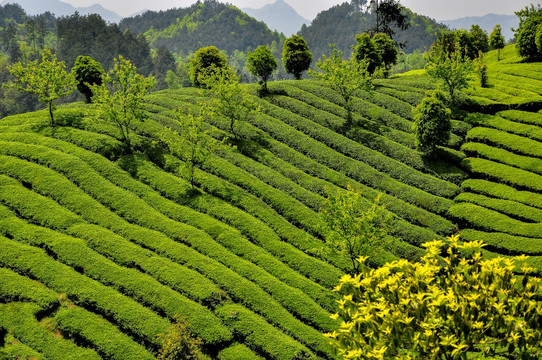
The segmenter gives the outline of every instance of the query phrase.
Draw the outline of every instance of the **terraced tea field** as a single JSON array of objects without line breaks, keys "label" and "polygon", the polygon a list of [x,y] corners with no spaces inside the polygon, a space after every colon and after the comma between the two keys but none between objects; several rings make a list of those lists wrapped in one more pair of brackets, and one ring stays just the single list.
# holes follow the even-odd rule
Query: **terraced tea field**
[{"label": "terraced tea field", "polygon": [[[331,291],[349,265],[345,259],[320,251],[326,234],[318,213],[327,189],[345,188],[349,184],[363,193],[368,208],[378,193],[393,218],[389,242],[372,262],[373,266],[397,258],[418,259],[422,243],[460,231],[464,239],[481,239],[489,243],[488,254],[528,254],[539,269],[542,237],[542,113],[531,112],[541,100],[542,74],[534,64],[519,64],[508,47],[498,65],[489,54],[492,88],[467,90],[488,114],[469,114],[464,121],[454,121],[451,142],[439,150],[438,159],[428,159],[413,149],[412,109],[435,83],[424,75],[413,74],[376,82],[375,91],[357,94],[353,126],[346,126],[346,113],[337,94],[313,80],[270,82],[271,97],[254,98],[262,110],[240,129],[242,142],[208,161],[195,175],[196,192],[174,171],[181,160],[169,157],[156,135],[166,127],[174,126],[175,108],[195,109],[205,95],[197,89],[164,90],[147,97],[148,120],[136,130],[135,154],[123,155],[121,143],[114,138],[115,129],[91,121],[86,104],[72,104],[58,109],[59,126],[49,127],[45,111],[0,119],[0,350],[9,355],[45,359],[154,359],[160,344],[159,339],[178,315],[187,319],[194,334],[202,338],[208,356],[220,359],[334,359],[332,349],[321,333],[334,330],[338,324],[328,316],[335,311],[336,295]],[[225,119],[213,118],[207,123],[213,137],[223,138],[230,127]]]}]

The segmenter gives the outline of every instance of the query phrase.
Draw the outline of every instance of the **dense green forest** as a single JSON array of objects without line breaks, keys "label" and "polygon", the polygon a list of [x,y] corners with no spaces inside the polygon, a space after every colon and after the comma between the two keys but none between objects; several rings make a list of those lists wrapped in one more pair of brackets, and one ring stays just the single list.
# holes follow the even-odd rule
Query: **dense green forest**
[{"label": "dense green forest", "polygon": [[[368,31],[374,27],[376,22],[376,15],[368,8],[359,6],[353,1],[340,4],[318,14],[309,26],[303,26],[299,34],[305,38],[316,57],[329,53],[329,44],[336,44],[338,49],[349,55],[355,35]],[[440,31],[446,29],[446,27],[427,17],[413,13],[410,9],[403,8],[408,18],[409,27],[403,31],[398,31],[394,38],[396,42],[404,44],[403,51],[408,54],[418,50],[422,52],[428,49],[436,39]]]},{"label": "dense green forest", "polygon": [[270,30],[263,22],[259,22],[242,12],[236,7],[222,3],[216,0],[206,0],[185,8],[172,9],[158,12],[150,11],[132,18],[126,18],[121,21],[120,26],[122,30],[129,29],[136,34],[145,34],[152,47],[158,48],[164,45],[180,56],[184,57],[202,47],[215,46],[231,55],[236,51],[252,51],[260,45],[270,45],[274,42],[279,43],[284,40],[279,34]]}]

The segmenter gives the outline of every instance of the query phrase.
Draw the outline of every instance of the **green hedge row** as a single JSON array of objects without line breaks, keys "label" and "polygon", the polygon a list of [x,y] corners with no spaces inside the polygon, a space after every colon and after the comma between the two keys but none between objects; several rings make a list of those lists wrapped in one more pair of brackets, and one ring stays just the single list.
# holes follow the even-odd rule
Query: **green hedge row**
[{"label": "green hedge row", "polygon": [[[320,114],[297,100],[281,96],[267,97],[268,102],[276,106],[266,106],[262,104],[263,111],[269,115],[286,123],[315,140],[328,146],[333,150],[364,163],[379,171],[384,173],[401,182],[418,188],[434,195],[446,197],[452,197],[456,195],[458,190],[457,186],[419,171],[394,159],[385,156],[380,152],[368,148],[319,124],[317,119]],[[327,121],[322,117],[321,122]]]},{"label": "green hedge row", "polygon": [[22,343],[17,339],[11,335],[7,334],[4,339],[5,342],[3,347],[0,347],[0,359],[21,359],[44,360],[48,360],[45,356],[27,345]]},{"label": "green hedge row", "polygon": [[[283,164],[290,164],[291,168],[296,170],[296,174],[292,180],[297,181],[301,175],[319,183],[319,194],[325,194],[323,188],[330,183],[345,188],[348,183],[360,190],[371,202],[378,193],[373,189],[361,184],[339,172],[327,167],[274,139],[260,130],[247,125],[244,129],[244,136],[262,143],[262,145],[279,158]],[[441,234],[449,234],[454,225],[441,217],[403,201],[395,197],[384,194],[382,200],[389,210],[415,224],[428,227]],[[404,225],[398,226],[402,237],[419,243],[430,240],[435,238],[435,234],[426,233],[426,230],[415,227],[403,221]],[[259,149],[254,156],[259,162],[264,159],[258,155],[268,152],[264,149]],[[215,125],[223,128],[227,128],[226,122],[222,122],[215,118]],[[253,215],[260,217],[260,209],[253,213]],[[230,202],[237,197],[228,196]],[[248,209],[246,204],[240,205],[243,209]],[[273,229],[283,236],[279,229]],[[303,251],[310,251],[306,247]],[[200,182],[201,187],[206,185]],[[283,165],[279,169],[284,169]],[[411,230],[407,230],[410,226]]]},{"label": "green hedge row", "polygon": [[525,137],[490,128],[482,127],[475,127],[467,133],[466,141],[476,141],[504,148],[511,151],[524,155],[542,158],[542,147],[540,142],[526,138]]},{"label": "green hedge row", "polygon": [[[78,305],[99,313],[111,320],[120,328],[130,333],[139,340],[156,347],[160,345],[157,339],[157,335],[166,331],[170,325],[169,321],[159,316],[154,312],[115,290],[87,277],[80,274],[68,266],[57,262],[47,255],[46,251],[5,238],[0,238],[0,266],[11,268],[20,274],[26,274],[38,280],[56,292],[66,294],[68,298]],[[13,333],[22,341],[28,343],[19,334]],[[45,353],[41,348],[31,345],[35,349]]]},{"label": "green hedge row", "polygon": [[538,239],[542,239],[542,223],[525,223],[521,221],[513,219],[505,215],[489,209],[470,203],[458,203],[450,208],[449,215],[456,219],[463,224],[471,224],[474,228],[485,231],[494,232],[500,232],[512,235],[516,235]]},{"label": "green hedge row", "polygon": [[542,191],[542,176],[534,173],[519,169],[510,166],[479,158],[467,158],[462,161],[462,166],[472,173],[478,176],[498,180],[499,182],[537,191]]},{"label": "green hedge row", "polygon": [[542,222],[542,210],[516,202],[516,201],[493,198],[473,193],[466,192],[459,195],[455,198],[455,202],[468,202],[497,211],[517,219],[528,222]]},{"label": "green hedge row", "polygon": [[484,158],[509,165],[515,167],[525,170],[540,174],[542,174],[542,159],[518,155],[506,150],[494,147],[482,143],[470,142],[462,145],[462,150],[469,156],[475,156]]},{"label": "green hedge row", "polygon": [[[385,195],[384,200],[389,208],[407,216],[415,218],[414,222],[422,225],[429,226],[437,231],[444,229],[443,234],[449,234],[452,223],[440,217],[430,213],[424,210],[403,202],[396,198]],[[294,159],[287,159],[296,163],[296,167],[307,168],[305,167],[322,169],[320,177],[328,178],[333,171],[302,155],[289,148],[258,130],[255,132],[246,125],[245,130],[250,131],[250,135],[245,132],[245,137],[257,138],[265,142],[266,146],[276,152],[281,156],[286,152],[286,156],[289,157],[294,154]],[[394,225],[393,230],[393,234],[400,236],[414,243],[424,242],[435,238],[435,234],[431,232],[409,224],[402,220],[398,220]],[[223,198],[228,201],[237,200],[238,196],[231,196],[230,190],[224,192],[223,185],[219,187],[210,187],[207,185],[209,177],[198,182],[205,190]],[[350,183],[357,187],[361,187],[370,197],[378,194],[372,189],[359,184],[341,174],[337,173],[338,177],[344,177],[343,186]],[[254,215],[261,218],[260,211],[255,211]],[[220,126],[227,127],[226,123],[216,123]],[[244,209],[248,209],[246,205],[239,205]],[[221,193],[225,193],[228,197],[222,197]],[[331,181],[337,181],[334,175]],[[304,251],[310,251],[310,248],[304,248]],[[246,197],[246,193],[239,196],[240,197]],[[266,150],[262,150],[257,153],[263,153]],[[217,194],[216,189],[221,191]],[[302,234],[302,238],[307,236]]]},{"label": "green hedge row", "polygon": [[[322,123],[318,121],[321,125],[327,126],[333,129],[339,129],[346,123],[347,113],[344,107],[325,98],[320,97],[310,92],[306,91],[287,81],[278,81],[270,84],[270,90],[279,93],[285,93],[289,97],[300,101],[312,107],[325,113],[329,117],[328,121]],[[384,125],[380,122],[374,121],[355,112],[351,114],[353,122],[356,126],[351,127],[366,136],[362,137],[369,147],[371,143],[371,138],[378,137],[383,142],[389,143],[391,141],[396,142],[411,149],[415,148],[415,143],[413,133],[403,131]],[[381,146],[385,149],[379,142],[373,146]]]},{"label": "green hedge row", "polygon": [[481,240],[489,246],[494,251],[502,254],[511,255],[516,255],[525,254],[531,256],[538,256],[542,255],[542,239],[536,239],[496,232],[487,232],[471,229],[466,229],[461,231],[461,239],[465,241],[476,241]]},{"label": "green hedge row", "polygon": [[503,118],[510,120],[510,121],[524,123],[533,125],[542,126],[542,114],[517,110],[509,110],[503,111],[498,113],[497,115]]},{"label": "green hedge row", "polygon": [[[228,325],[233,328],[238,337],[244,338],[242,342],[261,353],[265,354],[270,358],[280,360],[316,359],[316,356],[310,352],[307,348],[297,343],[290,337],[274,328],[258,315],[252,313],[240,305],[233,304],[224,306],[218,309],[217,313],[223,320]],[[331,346],[326,344],[328,349],[327,354],[331,354]],[[327,356],[323,354],[317,354],[320,356]]]},{"label": "green hedge row", "polygon": [[[84,193],[61,175],[40,166],[12,158],[1,157],[2,171],[34,184],[33,188],[38,191],[54,198],[65,206],[78,213],[87,220],[121,232],[126,238],[127,232],[139,234],[143,232],[151,233],[146,236],[160,236],[149,231],[128,223]],[[220,299],[219,290],[205,278],[197,273],[180,266],[170,266],[175,264],[166,259],[146,254],[146,250],[128,243],[121,251],[116,251],[114,245],[107,250],[108,256],[112,256],[124,263],[129,263],[138,260],[137,266],[151,271],[152,275],[167,282],[170,286],[181,287],[182,291],[187,293],[198,301],[210,304],[216,303]],[[328,266],[321,262],[315,263],[301,252],[294,253],[293,248],[289,247],[281,251],[285,254],[289,254],[292,263],[306,263],[306,268],[310,269],[315,268],[323,272],[328,277],[335,276],[329,279],[330,287],[337,282],[341,272]],[[294,279],[299,278],[300,287],[308,292],[310,296],[321,300],[325,299],[324,303],[333,309],[335,297],[327,290],[312,283],[301,277],[289,276]],[[221,237],[225,237],[240,247],[247,241],[239,238],[239,235],[215,220],[212,228]],[[100,243],[99,247],[102,248],[107,240],[106,234],[102,234],[103,230],[98,229],[92,231],[93,237],[84,236],[87,242]],[[249,243],[244,246],[243,251],[255,258],[266,259],[260,249]],[[287,269],[282,269],[280,263],[265,261],[269,268],[277,268],[280,273],[287,273]],[[137,167],[146,167],[146,163],[138,160]],[[161,183],[164,173],[160,172],[157,182]],[[183,193],[188,198],[190,194]],[[96,236],[102,240],[96,241]],[[169,268],[162,268],[167,264]]]},{"label": "green hedge row", "polygon": [[410,91],[412,90],[403,91],[402,89],[384,86],[378,86],[374,90],[378,92],[395,98],[401,101],[409,104],[414,107],[418,105],[424,97],[424,93],[417,91]]},{"label": "green hedge row", "polygon": [[418,70],[422,74],[413,75],[411,71],[407,76],[403,76],[400,74],[392,75],[389,79],[377,79],[373,81],[377,84],[388,86],[397,86],[401,88],[405,88],[406,87],[416,89],[425,93],[426,90],[436,89],[439,85],[434,79],[426,74],[424,70]]},{"label": "green hedge row", "polygon": [[[143,184],[137,182],[126,173],[106,160],[91,153],[86,152],[95,166],[102,167],[102,171],[112,179],[116,177],[119,182],[124,182],[124,187],[130,187],[135,194],[113,186],[99,175],[85,163],[70,156],[53,150],[34,145],[20,145],[7,147],[8,151],[17,152],[20,156],[25,155],[44,163],[57,170],[67,172],[70,178],[77,183],[90,194],[131,221],[158,231],[165,232],[174,238],[192,241],[196,246],[205,250],[204,252],[239,271],[249,279],[254,279],[265,289],[269,291],[288,308],[312,318],[319,316],[325,324],[331,324],[327,313],[310,306],[311,300],[300,291],[285,285],[269,275],[266,271],[234,256],[225,249],[217,245],[207,234],[177,222],[156,211],[156,209],[166,212],[168,216],[178,217],[195,216],[197,213],[163,198]],[[232,246],[241,246],[240,240],[220,236],[218,240],[222,242],[231,242]],[[193,221],[202,226],[202,215]],[[292,301],[292,293],[297,294],[297,301]],[[152,207],[140,199],[151,201]],[[259,254],[258,258],[265,257],[265,254]],[[207,223],[213,218],[207,217]],[[210,224],[211,229],[217,225]],[[245,240],[247,246],[252,245]]]},{"label": "green hedge row", "polygon": [[[385,108],[378,106],[378,104],[372,101],[368,101],[358,98],[353,98],[352,102],[353,112],[371,120],[378,124],[382,124],[394,129],[408,133],[412,133],[412,122],[392,112]],[[334,103],[342,107],[344,106],[344,101],[340,95],[333,90],[313,81],[305,81],[294,84],[298,87],[303,90]]]},{"label": "green hedge row", "polygon": [[[110,260],[88,248],[83,240],[77,239],[49,229],[29,224],[8,211],[2,206],[0,212],[3,218],[0,223],[0,229],[14,239],[27,244],[45,249],[61,262],[75,269],[93,279],[113,288],[152,309],[158,313],[166,315],[171,319],[178,315],[186,317],[194,325],[193,329],[196,334],[204,339],[206,343],[213,344],[220,343],[231,339],[231,333],[210,310],[197,303],[190,300],[151,277],[136,270],[119,266]],[[35,209],[47,209],[48,213],[53,213],[70,220],[75,224],[83,221],[74,214],[51,200],[22,187],[5,186],[0,188],[0,200],[16,211],[21,216],[51,228],[59,227],[63,230],[68,230],[71,225],[65,228],[57,222],[57,217],[52,217]]]},{"label": "green hedge row", "polygon": [[449,205],[450,200],[430,194],[417,188],[400,182],[392,178],[388,175],[377,171],[364,163],[350,158],[331,149],[327,146],[293,129],[287,125],[269,116],[261,115],[251,119],[251,123],[258,127],[285,144],[335,170],[342,172],[346,175],[355,179],[371,187],[388,193],[420,207],[435,213],[441,213],[446,210]]},{"label": "green hedge row", "polygon": [[535,125],[530,125],[508,120],[500,117],[483,114],[471,114],[466,121],[481,126],[489,127],[518,135],[534,140],[541,141],[542,139],[542,128]]},{"label": "green hedge row", "polygon": [[15,302],[32,302],[38,304],[43,311],[49,311],[58,304],[57,294],[53,291],[47,288],[41,284],[24,276],[22,276],[6,268],[0,268],[0,303]]},{"label": "green hedge row", "polygon": [[502,69],[502,72],[506,73],[507,74],[515,76],[516,80],[517,81],[521,81],[522,78],[533,79],[542,81],[542,74],[541,72],[524,67],[520,67],[511,65],[509,65]]},{"label": "green hedge row", "polygon": [[130,360],[134,359],[147,360],[152,360],[156,358],[142,346],[134,341],[133,339],[121,332],[113,325],[99,316],[79,307],[70,307],[59,310],[54,318],[57,328],[70,338],[82,339],[86,342],[90,343],[101,356],[107,359],[118,360]]},{"label": "green hedge row", "polygon": [[[138,224],[164,233],[173,239],[188,243],[207,255],[220,261],[231,267],[267,290],[288,309],[310,321],[318,322],[323,328],[327,328],[330,322],[325,311],[311,311],[318,308],[305,294],[278,281],[262,269],[246,261],[236,257],[214,241],[206,234],[198,230],[175,221],[158,212],[138,196],[119,188],[113,187],[83,161],[55,151],[34,145],[31,155],[59,171],[67,171],[74,182],[126,218]],[[296,337],[314,346],[322,346],[326,342],[320,337],[320,333],[296,319],[270,297],[255,285],[240,279],[239,275],[223,267],[209,266],[215,270],[220,270],[211,274],[204,273],[201,263],[195,268],[225,288],[233,296],[238,298],[255,310],[263,314],[274,323],[294,333]],[[128,175],[101,157],[77,148],[72,148],[72,151],[81,152],[80,156],[87,156],[87,161],[95,166],[107,166],[102,171],[110,177],[120,176],[124,178],[131,179]],[[187,212],[182,207],[152,192],[146,196],[154,199],[153,206],[161,206],[160,201],[179,214]],[[133,180],[134,186],[147,187]],[[182,256],[193,256],[193,250],[188,254]],[[209,263],[210,258],[206,258],[205,262]],[[28,145],[26,151],[33,147]]]},{"label": "green hedge row", "polygon": [[470,191],[479,193],[506,200],[511,200],[542,209],[542,195],[527,191],[522,191],[506,185],[479,179],[468,179],[462,184],[462,188],[466,191]]},{"label": "green hedge row", "polygon": [[496,86],[500,89],[506,88],[510,89],[523,91],[526,97],[535,99],[536,95],[542,95],[542,89],[540,81],[532,79],[522,78],[521,77],[519,82],[517,77],[503,73],[500,73],[497,80],[497,78],[493,77],[490,82],[492,85]]},{"label": "green hedge row", "polygon": [[[207,278],[195,271],[187,268],[128,241],[134,237],[153,237],[163,235],[127,222],[95,200],[63,176],[48,168],[16,158],[4,156],[0,156],[0,171],[29,184],[34,191],[52,198],[68,209],[77,214],[89,222],[100,225],[79,224],[69,228],[70,234],[85,239],[87,246],[120,264],[131,268],[136,267],[150,274],[161,282],[199,302],[212,305],[220,301],[222,291]],[[107,229],[119,232],[121,236]],[[16,180],[10,178],[17,184]]]},{"label": "green hedge row", "polygon": [[[4,328],[25,345],[41,353],[43,358],[59,360],[101,360],[102,358],[94,350],[76,346],[72,341],[64,339],[55,335],[40,324],[34,316],[40,309],[39,305],[35,304],[21,303],[14,302],[7,304],[0,304],[0,328]],[[0,247],[4,241],[0,237]]]},{"label": "green hedge row", "polygon": [[[288,243],[297,244],[306,251],[322,246],[320,242],[299,229],[294,227],[274,211],[260,199],[243,191],[234,185],[230,185],[214,176],[208,174],[203,181],[204,175],[197,175],[207,192],[214,186],[210,183],[217,183],[214,192],[218,197],[205,193],[190,198],[191,188],[187,181],[175,175],[164,172],[148,161],[138,160],[138,179],[154,188],[164,196],[180,203],[182,202],[199,211],[207,213],[239,230],[243,234],[284,262],[301,273],[328,288],[334,287],[343,272],[327,263],[306,254]],[[302,289],[320,303],[325,304],[333,303],[335,298],[327,290],[323,295],[318,291],[311,290],[306,284]],[[279,235],[287,238],[285,243]],[[293,241],[289,238],[300,238]],[[239,207],[232,206],[230,203]]]},{"label": "green hedge row", "polygon": [[219,352],[217,356],[218,360],[262,360],[265,359],[257,355],[244,345],[243,344],[235,343],[229,347]]}]

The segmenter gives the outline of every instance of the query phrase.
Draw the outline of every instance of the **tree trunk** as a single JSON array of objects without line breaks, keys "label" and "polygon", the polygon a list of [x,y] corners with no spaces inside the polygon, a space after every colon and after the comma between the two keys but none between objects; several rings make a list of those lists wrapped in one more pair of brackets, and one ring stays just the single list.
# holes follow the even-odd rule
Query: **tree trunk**
[{"label": "tree trunk", "polygon": [[50,125],[53,126],[54,126],[53,108],[53,102],[51,101],[49,101],[48,104],[50,120]]}]

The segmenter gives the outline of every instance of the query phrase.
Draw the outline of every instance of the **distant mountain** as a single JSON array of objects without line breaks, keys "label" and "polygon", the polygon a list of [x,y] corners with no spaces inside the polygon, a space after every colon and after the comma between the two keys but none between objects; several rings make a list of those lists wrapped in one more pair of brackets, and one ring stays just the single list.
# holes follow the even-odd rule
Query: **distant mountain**
[{"label": "distant mountain", "polygon": [[[319,58],[322,54],[330,54],[329,44],[334,44],[348,57],[352,51],[351,46],[356,44],[355,35],[368,31],[375,26],[376,18],[374,13],[360,11],[358,7],[349,2],[345,2],[319,13],[309,26],[303,26],[299,34],[304,37],[315,57]],[[416,50],[424,51],[435,41],[438,31],[445,28],[445,25],[438,23],[434,20],[414,13],[408,9],[405,9],[410,19],[410,27],[405,31],[397,30],[393,40],[405,44],[403,51],[410,53]]]},{"label": "distant mountain", "polygon": [[277,0],[275,3],[267,5],[259,9],[247,8],[241,9],[242,11],[258,20],[266,23],[270,29],[282,32],[284,35],[289,36],[298,32],[304,24],[309,24],[311,20],[308,20],[299,15],[292,7],[283,0]]},{"label": "distant mountain", "polygon": [[510,28],[518,28],[519,20],[516,15],[501,15],[489,14],[484,16],[474,17],[467,17],[450,20],[441,21],[452,29],[469,29],[473,24],[477,24],[489,34],[497,24],[501,25],[503,35],[507,40],[513,38],[514,34]]},{"label": "distant mountain", "polygon": [[82,15],[94,13],[101,15],[102,18],[109,22],[118,23],[122,18],[121,16],[111,11],[104,8],[98,4],[92,5],[88,7],[75,7],[70,4],[57,0],[3,0],[0,5],[4,5],[8,3],[17,3],[30,15],[37,15],[48,11],[54,14],[58,17],[71,15],[77,11]]}]

